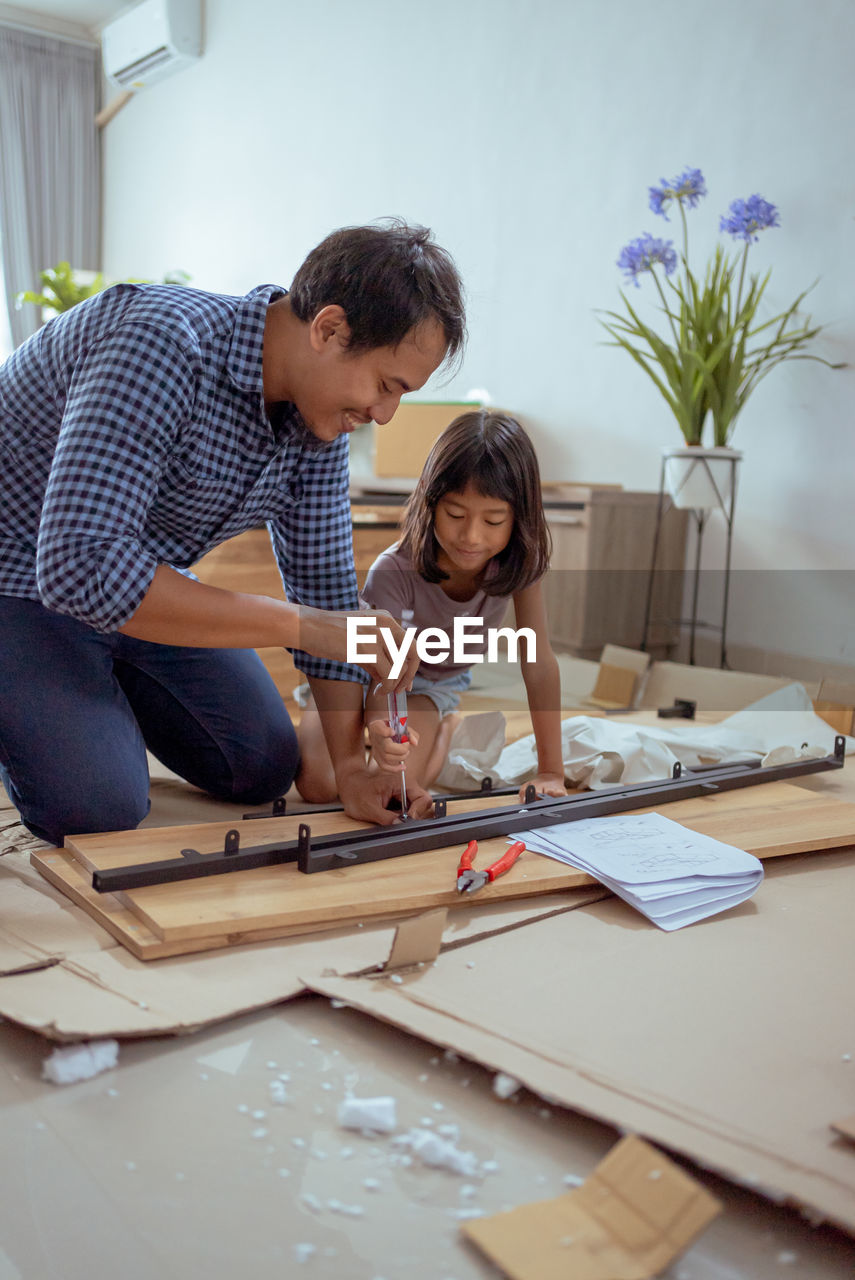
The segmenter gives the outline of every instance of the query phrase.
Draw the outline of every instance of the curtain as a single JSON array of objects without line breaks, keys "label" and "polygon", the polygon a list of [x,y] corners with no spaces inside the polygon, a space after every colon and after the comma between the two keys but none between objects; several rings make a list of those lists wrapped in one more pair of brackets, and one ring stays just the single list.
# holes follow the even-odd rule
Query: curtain
[{"label": "curtain", "polygon": [[94,120],[100,95],[99,50],[0,24],[0,228],[6,296],[13,339],[17,346],[40,324],[39,308],[30,305],[16,311],[13,299],[23,289],[40,289],[39,271],[66,259],[76,268],[97,269],[100,262],[100,141]]}]

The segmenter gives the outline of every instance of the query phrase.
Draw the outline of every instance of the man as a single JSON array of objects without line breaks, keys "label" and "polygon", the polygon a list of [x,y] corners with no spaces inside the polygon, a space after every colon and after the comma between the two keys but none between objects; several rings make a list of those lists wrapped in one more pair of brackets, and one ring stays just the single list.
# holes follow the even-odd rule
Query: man
[{"label": "man", "polygon": [[[334,231],[306,258],[288,291],[266,284],[239,299],[170,286],[118,285],[49,322],[0,367],[0,441],[3,457],[0,521],[0,776],[29,830],[56,845],[70,833],[135,827],[149,810],[146,747],[178,774],[215,796],[260,804],[288,790],[299,762],[293,725],[254,647],[285,645],[309,679],[321,713],[345,810],[354,817],[388,824],[399,780],[367,771],[361,733],[363,668],[346,665],[346,611],[358,608],[350,526],[347,435],[364,421],[389,422],[404,392],[419,389],[439,366],[461,352],[464,338],[462,291],[455,265],[425,229],[394,222]],[[200,583],[183,572],[227,537],[267,522],[289,602],[227,591]],[[383,651],[367,674],[373,682],[389,675],[390,655]],[[395,687],[411,684],[417,659],[411,658]],[[419,791],[410,812],[426,813],[429,799]]]}]

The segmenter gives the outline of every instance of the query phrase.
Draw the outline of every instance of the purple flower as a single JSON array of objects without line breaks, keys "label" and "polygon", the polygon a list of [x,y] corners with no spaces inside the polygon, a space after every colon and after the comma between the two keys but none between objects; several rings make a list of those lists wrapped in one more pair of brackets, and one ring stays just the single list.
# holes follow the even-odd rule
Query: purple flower
[{"label": "purple flower", "polygon": [[654,238],[648,232],[624,247],[616,264],[625,272],[627,279],[633,281],[639,288],[638,275],[653,268],[656,263],[660,263],[664,266],[666,275],[670,275],[677,267],[677,255],[672,246],[674,242]]},{"label": "purple flower", "polygon": [[775,206],[755,194],[746,200],[738,199],[731,202],[729,214],[721,217],[719,229],[746,241],[757,240],[759,230],[780,226],[779,215]]},{"label": "purple flower", "polygon": [[674,200],[691,208],[695,207],[701,198],[707,194],[705,182],[702,172],[698,169],[687,168],[676,178],[670,182],[662,178],[659,187],[649,187],[649,206],[652,211],[669,221],[666,210]]}]

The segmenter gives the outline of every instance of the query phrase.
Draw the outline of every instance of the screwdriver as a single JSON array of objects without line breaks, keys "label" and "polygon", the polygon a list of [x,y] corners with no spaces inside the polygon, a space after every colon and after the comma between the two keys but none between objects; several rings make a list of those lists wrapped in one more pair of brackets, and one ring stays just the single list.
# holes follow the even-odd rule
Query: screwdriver
[{"label": "screwdriver", "polygon": [[[408,741],[405,729],[408,716],[406,699],[406,695],[403,691],[398,693],[392,692],[387,695],[388,721],[393,733],[393,740],[398,743]],[[406,788],[405,773],[401,772],[401,802],[402,806],[401,821],[406,820],[408,816],[408,809]]]}]

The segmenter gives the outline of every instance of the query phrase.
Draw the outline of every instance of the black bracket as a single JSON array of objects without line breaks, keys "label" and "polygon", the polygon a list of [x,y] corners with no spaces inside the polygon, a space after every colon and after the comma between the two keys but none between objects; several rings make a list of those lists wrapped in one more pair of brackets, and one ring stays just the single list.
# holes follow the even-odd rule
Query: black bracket
[{"label": "black bracket", "polygon": [[[485,795],[494,795],[499,796],[516,794],[519,788],[511,785],[499,787],[495,786],[492,777],[488,775],[482,779],[479,789],[466,792],[455,792],[450,798],[457,800],[479,798]],[[242,820],[246,821],[251,820],[266,819],[287,816],[287,804],[285,795],[274,799],[270,810],[261,812],[242,813]],[[313,806],[312,813],[343,812],[343,807],[340,802],[322,806]],[[435,801],[446,797],[434,797]]]},{"label": "black bracket", "polygon": [[300,823],[297,840],[240,848],[239,832],[233,829],[226,834],[224,850],[206,853],[184,848],[177,858],[94,871],[91,886],[100,893],[127,890],[238,870],[296,862],[300,871],[311,873],[404,855],[579,819],[617,813],[652,804],[657,804],[844,767],[846,738],[838,734],[832,755],[761,768],[759,760],[689,771],[677,764],[670,779],[579,793],[559,798],[537,798],[532,784],[527,790],[524,804],[448,815],[444,799],[435,803],[435,817],[386,827],[376,826],[312,838],[309,823]]}]

